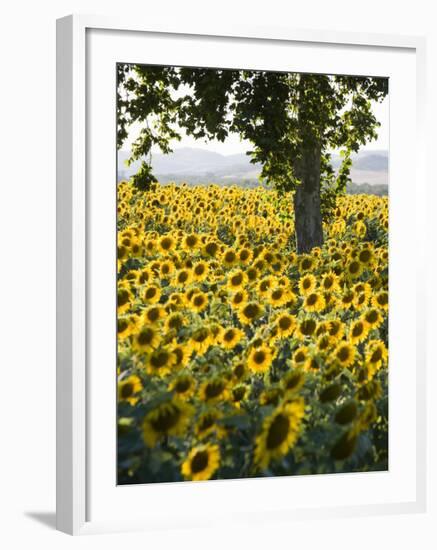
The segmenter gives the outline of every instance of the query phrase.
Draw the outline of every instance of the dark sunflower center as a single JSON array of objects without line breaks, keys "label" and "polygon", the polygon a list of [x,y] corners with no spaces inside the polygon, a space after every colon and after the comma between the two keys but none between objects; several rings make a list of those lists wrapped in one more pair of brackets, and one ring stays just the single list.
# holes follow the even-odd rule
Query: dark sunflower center
[{"label": "dark sunflower center", "polygon": [[166,365],[169,359],[169,355],[168,352],[164,351],[160,351],[153,354],[150,358],[150,362],[153,368],[161,368]]},{"label": "dark sunflower center", "polygon": [[310,288],[311,284],[311,280],[309,279],[304,279],[302,285],[305,290],[308,290],[306,289]]},{"label": "dark sunflower center", "polygon": [[291,318],[287,317],[281,317],[279,320],[279,326],[281,330],[287,330],[291,327],[292,323]]},{"label": "dark sunflower center", "polygon": [[178,380],[175,386],[175,388],[176,392],[180,393],[184,393],[185,392],[189,389],[191,384],[189,379],[181,379],[183,380]]},{"label": "dark sunflower center", "polygon": [[366,314],[366,321],[370,323],[375,323],[378,319],[378,314],[374,309]]},{"label": "dark sunflower center", "polygon": [[156,288],[152,287],[146,290],[145,297],[148,300],[154,298],[156,295]]},{"label": "dark sunflower center", "polygon": [[226,342],[230,342],[234,339],[235,335],[235,333],[233,329],[230,329],[224,333],[224,339]]},{"label": "dark sunflower center", "polygon": [[306,354],[302,351],[298,351],[295,356],[295,361],[298,362],[304,362],[306,359]]},{"label": "dark sunflower center", "polygon": [[361,261],[365,263],[369,261],[371,257],[371,254],[369,250],[363,250],[359,255],[360,262]]},{"label": "dark sunflower center", "polygon": [[252,319],[256,318],[259,313],[259,308],[257,304],[248,304],[244,309],[244,314],[247,318]]},{"label": "dark sunflower center", "polygon": [[260,350],[259,350],[255,352],[253,356],[253,359],[256,364],[260,365],[264,363],[266,359],[266,355],[264,351]]},{"label": "dark sunflower center", "polygon": [[341,347],[337,353],[337,356],[340,361],[346,361],[350,356],[350,350],[346,347]]},{"label": "dark sunflower center", "polygon": [[316,328],[316,323],[313,319],[309,319],[301,322],[300,327],[300,329],[303,335],[308,336],[312,335],[314,332]]},{"label": "dark sunflower center", "polygon": [[198,331],[193,335],[193,338],[196,342],[201,343],[205,341],[207,339],[208,335],[208,331],[202,329]]},{"label": "dark sunflower center", "polygon": [[201,420],[200,424],[199,425],[199,431],[204,431],[213,426],[215,421],[215,419],[213,415],[205,415]]},{"label": "dark sunflower center", "polygon": [[188,247],[194,247],[197,242],[197,238],[193,235],[186,237],[186,243]]},{"label": "dark sunflower center", "polygon": [[202,275],[205,271],[205,266],[202,264],[198,265],[197,265],[194,270],[195,274],[199,276],[200,275]]},{"label": "dark sunflower center", "polygon": [[382,358],[382,352],[380,348],[377,348],[372,354],[371,358],[371,362],[375,363],[381,360]]},{"label": "dark sunflower center", "polygon": [[173,349],[173,353],[176,357],[176,359],[178,366],[181,362],[183,357],[183,352],[181,348],[175,348]]},{"label": "dark sunflower center", "polygon": [[241,401],[244,397],[246,392],[246,388],[244,387],[238,387],[233,390],[233,397],[234,401]]},{"label": "dark sunflower center", "polygon": [[289,429],[289,421],[288,417],[280,413],[274,419],[269,428],[266,440],[266,447],[270,450],[275,449],[281,445],[286,439],[288,435]]},{"label": "dark sunflower center", "polygon": [[262,281],[260,285],[260,290],[263,292],[267,291],[269,289],[270,285],[271,284],[267,281]]},{"label": "dark sunflower center", "polygon": [[316,304],[318,299],[318,298],[317,294],[313,294],[315,293],[311,294],[307,297],[307,305],[312,306]]},{"label": "dark sunflower center", "polygon": [[122,306],[129,302],[129,294],[127,290],[126,289],[122,289],[118,291],[117,296],[117,301],[119,306]]},{"label": "dark sunflower center", "polygon": [[183,283],[187,281],[188,277],[188,273],[186,271],[182,271],[178,276],[178,282]]},{"label": "dark sunflower center", "polygon": [[201,472],[207,468],[209,460],[209,456],[207,451],[198,451],[194,456],[192,459],[191,464],[191,472],[194,474]]},{"label": "dark sunflower center", "polygon": [[149,321],[154,322],[158,320],[160,316],[160,310],[157,308],[152,308],[148,311],[147,312],[147,317]]},{"label": "dark sunflower center", "polygon": [[129,324],[127,320],[125,319],[118,319],[117,323],[118,325],[118,332],[123,332],[128,328]]},{"label": "dark sunflower center", "polygon": [[218,249],[218,245],[215,243],[208,243],[205,248],[206,252],[210,255],[213,256],[215,255]]},{"label": "dark sunflower center", "polygon": [[349,272],[353,274],[358,272],[360,267],[358,262],[352,262],[349,267]]},{"label": "dark sunflower center", "polygon": [[301,375],[298,373],[293,373],[287,378],[286,383],[286,388],[288,389],[292,389],[296,387],[299,383],[301,378]]},{"label": "dark sunflower center", "polygon": [[224,259],[226,263],[233,263],[235,260],[235,253],[231,251],[228,251],[225,255]]},{"label": "dark sunflower center", "polygon": [[171,405],[160,411],[155,419],[151,420],[151,424],[154,430],[158,432],[165,432],[177,425],[181,415],[181,410],[175,405]]},{"label": "dark sunflower center", "polygon": [[249,257],[249,251],[245,249],[243,249],[240,254],[240,258],[242,261],[246,261]]},{"label": "dark sunflower center", "polygon": [[323,282],[323,285],[326,290],[327,290],[332,287],[333,283],[333,279],[330,277],[326,277]]},{"label": "dark sunflower center", "polygon": [[137,340],[140,345],[145,345],[150,344],[153,340],[154,332],[150,329],[144,329],[137,335]]},{"label": "dark sunflower center", "polygon": [[388,294],[386,293],[382,293],[384,294],[379,295],[377,300],[380,305],[387,305],[388,301]]},{"label": "dark sunflower center", "polygon": [[311,260],[307,259],[304,259],[302,263],[302,268],[306,270],[310,268],[312,264]]},{"label": "dark sunflower center", "polygon": [[235,274],[231,279],[231,284],[234,286],[238,286],[242,284],[243,278],[242,274]]},{"label": "dark sunflower center", "polygon": [[208,383],[205,390],[205,394],[209,399],[214,398],[218,396],[222,393],[223,389],[223,384],[219,381],[215,382],[212,382]]},{"label": "dark sunflower center", "polygon": [[161,247],[165,250],[169,250],[171,247],[172,243],[171,239],[168,238],[164,238],[161,242]]},{"label": "dark sunflower center", "polygon": [[234,369],[234,373],[237,378],[241,378],[243,376],[244,372],[244,365],[240,363]]},{"label": "dark sunflower center", "polygon": [[273,300],[277,300],[281,299],[283,295],[283,291],[280,289],[276,289],[276,290],[272,292],[272,298]]},{"label": "dark sunflower center", "polygon": [[196,295],[193,300],[193,302],[196,307],[200,307],[201,306],[204,304],[204,297],[201,295]]},{"label": "dark sunflower center", "polygon": [[353,327],[352,331],[352,335],[355,337],[360,336],[363,332],[363,327],[362,323],[358,323]]},{"label": "dark sunflower center", "polygon": [[124,384],[121,389],[121,394],[123,398],[126,398],[130,397],[133,393],[133,384],[128,382]]}]

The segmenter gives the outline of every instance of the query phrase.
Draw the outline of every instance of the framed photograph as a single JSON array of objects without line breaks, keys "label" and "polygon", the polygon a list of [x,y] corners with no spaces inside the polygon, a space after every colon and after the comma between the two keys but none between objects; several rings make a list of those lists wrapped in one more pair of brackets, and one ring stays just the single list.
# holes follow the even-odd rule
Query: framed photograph
[{"label": "framed photograph", "polygon": [[262,28],[175,28],[88,16],[70,16],[57,21],[57,526],[69,534],[116,530],[208,525],[224,522],[306,518],[424,511],[426,498],[425,429],[424,261],[423,224],[415,198],[425,195],[423,123],[424,40],[416,37],[349,34]]}]

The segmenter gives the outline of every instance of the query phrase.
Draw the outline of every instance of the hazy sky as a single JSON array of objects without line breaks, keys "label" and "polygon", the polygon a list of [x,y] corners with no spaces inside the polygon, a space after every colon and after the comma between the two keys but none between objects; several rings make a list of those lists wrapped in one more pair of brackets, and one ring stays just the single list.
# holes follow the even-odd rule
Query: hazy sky
[{"label": "hazy sky", "polygon": [[[182,139],[179,141],[175,140],[171,143],[173,150],[186,147],[193,147],[205,149],[226,155],[244,153],[251,148],[250,142],[245,141],[241,141],[237,134],[232,134],[223,143],[215,140],[207,141],[201,140],[197,140],[181,131]],[[378,139],[366,144],[361,150],[389,150],[389,98],[387,95],[382,103],[373,102],[373,111],[377,120],[382,124],[378,131]],[[123,146],[123,150],[129,150],[132,142],[138,135],[139,125],[132,125],[128,138]],[[159,148],[152,148],[152,153],[160,153]]]}]

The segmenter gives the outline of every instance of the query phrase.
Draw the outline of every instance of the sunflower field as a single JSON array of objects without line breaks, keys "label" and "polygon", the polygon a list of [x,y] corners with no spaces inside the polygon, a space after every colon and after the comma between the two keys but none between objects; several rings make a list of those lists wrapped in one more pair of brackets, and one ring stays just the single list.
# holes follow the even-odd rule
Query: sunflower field
[{"label": "sunflower field", "polygon": [[308,254],[296,255],[294,240],[293,200],[291,194],[261,187],[253,188],[154,184],[149,191],[138,191],[130,182],[118,184],[118,280],[117,284],[118,334],[117,380],[118,398],[118,484],[123,484],[385,470],[388,466],[388,198],[369,195],[343,195],[338,197],[331,221],[324,224],[325,244]]}]

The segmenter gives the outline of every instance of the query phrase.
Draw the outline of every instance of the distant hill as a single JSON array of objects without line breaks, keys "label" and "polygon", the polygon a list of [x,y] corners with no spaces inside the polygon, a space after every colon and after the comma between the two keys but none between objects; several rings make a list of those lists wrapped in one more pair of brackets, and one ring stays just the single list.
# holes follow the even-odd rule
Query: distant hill
[{"label": "distant hill", "polygon": [[[260,173],[261,165],[250,163],[250,157],[244,154],[224,155],[199,148],[180,148],[167,155],[159,154],[152,155],[152,162],[153,172],[160,181],[184,181],[196,183],[203,181],[222,183],[234,181],[256,181]],[[352,157],[353,162],[351,172],[352,182],[356,184],[383,185],[388,185],[388,151],[362,151]],[[130,156],[128,152],[121,150],[118,154],[118,179],[126,179],[132,176],[138,169],[141,162],[137,161],[127,168],[124,161]],[[333,154],[332,159],[334,168],[338,170],[341,160],[340,156]]]}]

